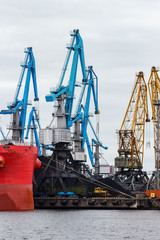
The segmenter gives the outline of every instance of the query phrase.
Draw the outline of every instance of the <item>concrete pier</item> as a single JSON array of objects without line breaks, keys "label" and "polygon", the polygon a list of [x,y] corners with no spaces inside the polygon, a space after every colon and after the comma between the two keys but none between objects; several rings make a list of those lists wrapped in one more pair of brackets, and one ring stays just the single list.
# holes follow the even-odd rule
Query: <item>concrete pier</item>
[{"label": "concrete pier", "polygon": [[142,198],[115,198],[111,197],[91,198],[69,198],[41,197],[35,197],[34,199],[35,209],[145,209],[147,210],[160,209],[160,201],[156,199],[146,198],[148,197]]}]

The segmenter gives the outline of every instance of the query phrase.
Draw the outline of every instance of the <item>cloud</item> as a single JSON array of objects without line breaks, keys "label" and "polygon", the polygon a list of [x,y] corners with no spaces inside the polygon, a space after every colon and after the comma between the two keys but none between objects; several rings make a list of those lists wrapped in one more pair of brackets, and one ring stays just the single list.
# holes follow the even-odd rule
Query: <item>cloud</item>
[{"label": "cloud", "polygon": [[[32,46],[36,61],[37,73],[37,78],[40,100],[40,113],[42,125],[46,126],[50,121],[53,109],[52,104],[45,103],[45,95],[49,93],[50,88],[56,86],[58,81],[65,57],[66,51],[66,45],[70,40],[69,32],[75,28],[79,28],[84,42],[85,55],[86,59],[86,66],[93,65],[95,71],[99,79],[101,120],[102,129],[106,129],[100,133],[105,144],[108,145],[110,150],[106,151],[105,156],[113,160],[117,152],[116,133],[116,129],[120,127],[131,94],[136,72],[144,71],[146,82],[148,81],[149,76],[152,65],[158,66],[160,63],[159,51],[160,53],[160,36],[159,32],[160,26],[160,21],[159,12],[160,2],[155,0],[154,3],[148,0],[130,0],[83,0],[79,1],[71,0],[66,1],[62,0],[48,0],[44,1],[40,0],[25,1],[19,0],[6,0],[1,2],[0,9],[0,81],[1,84],[0,93],[1,100],[0,108],[4,108],[8,102],[13,99],[20,72],[19,62],[23,60],[24,56],[23,51],[25,47]],[[151,164],[146,164],[148,169]]]}]

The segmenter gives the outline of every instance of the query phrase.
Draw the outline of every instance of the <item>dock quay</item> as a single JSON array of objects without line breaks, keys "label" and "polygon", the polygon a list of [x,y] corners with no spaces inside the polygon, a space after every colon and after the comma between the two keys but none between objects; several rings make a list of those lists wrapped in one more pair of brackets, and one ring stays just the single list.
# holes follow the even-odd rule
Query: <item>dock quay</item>
[{"label": "dock quay", "polygon": [[160,201],[157,199],[152,199],[147,197],[137,198],[128,198],[118,197],[120,198],[106,197],[86,198],[65,198],[45,197],[34,197],[34,201],[35,209],[131,209],[154,210],[159,210],[160,208]]}]

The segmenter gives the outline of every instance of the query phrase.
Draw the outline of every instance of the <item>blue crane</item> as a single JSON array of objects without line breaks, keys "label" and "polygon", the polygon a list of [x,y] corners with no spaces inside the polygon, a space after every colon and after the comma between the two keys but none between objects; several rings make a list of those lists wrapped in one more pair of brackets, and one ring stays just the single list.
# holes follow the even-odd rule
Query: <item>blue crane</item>
[{"label": "blue crane", "polygon": [[[84,53],[83,42],[78,30],[74,30],[71,34],[71,41],[68,47],[67,46],[68,50],[66,57],[63,69],[61,73],[60,80],[57,89],[53,91],[50,91],[50,95],[46,95],[46,101],[49,102],[55,101],[57,97],[64,93],[66,93],[65,109],[66,125],[69,130],[71,125],[72,120],[71,118],[73,105],[75,88],[76,84],[76,78],[78,62],[78,56],[80,60],[80,61],[83,78],[82,81],[85,82],[87,78],[86,74],[85,63]],[[70,75],[68,85],[66,86],[62,86],[67,68],[71,55],[72,52],[74,52],[73,57]]]},{"label": "blue crane", "polygon": [[[93,153],[91,145],[89,139],[87,131],[88,123],[90,123],[89,116],[89,111],[91,100],[91,93],[93,97],[95,109],[95,114],[99,114],[98,103],[98,78],[93,70],[92,66],[88,67],[88,70],[86,70],[85,65],[83,42],[78,30],[74,30],[71,34],[71,41],[68,47],[68,51],[66,57],[63,69],[62,70],[58,86],[55,91],[51,89],[50,94],[46,95],[46,102],[52,102],[56,100],[60,101],[60,96],[64,95],[65,101],[65,111],[64,111],[66,122],[66,128],[70,130],[73,124],[75,124],[75,129],[77,125],[77,127],[75,140],[76,144],[75,152],[77,151],[83,153],[85,144],[86,143],[88,151],[89,157],[91,161],[92,166],[94,166]],[[80,84],[82,87],[76,113],[73,119],[72,115],[74,98],[75,87],[79,85],[76,84],[76,78],[78,62],[78,59],[80,59],[82,74],[83,78]],[[69,80],[67,85],[65,87],[63,84],[67,67],[72,53],[73,51],[73,57],[70,74]],[[84,104],[81,102],[84,101],[84,94],[87,87],[87,96]],[[99,141],[98,137],[95,135],[97,141],[97,145],[103,146]],[[61,117],[63,112],[61,112],[59,116],[60,116],[59,120],[61,121]],[[61,104],[58,109],[63,109],[62,104],[58,103]],[[93,127],[91,127],[92,131],[95,133]],[[60,128],[63,124],[59,124]],[[96,143],[92,141],[92,143]],[[105,149],[108,147],[104,147]]]},{"label": "blue crane", "polygon": [[[13,102],[9,105],[6,107],[9,109],[0,111],[0,114],[13,114],[12,131],[13,129],[12,139],[20,142],[24,142],[24,135],[26,119],[27,109],[27,105],[29,105],[28,100],[31,76],[32,76],[34,92],[34,101],[39,101],[37,88],[36,75],[36,69],[34,56],[31,47],[29,47],[24,51],[25,55],[25,59],[23,64],[21,64],[22,69],[19,81]],[[20,92],[24,78],[25,70],[27,69],[26,77],[23,95],[22,99],[20,101],[19,98]]]},{"label": "blue crane", "polygon": [[[104,147],[100,142],[92,126],[91,127],[96,139],[92,141],[91,145],[90,143],[87,130],[88,126],[88,122],[91,125],[89,118],[89,111],[91,100],[91,95],[93,95],[93,99],[95,108],[95,114],[99,114],[98,103],[98,78],[93,70],[92,66],[88,67],[88,70],[86,70],[85,65],[83,42],[78,30],[74,30],[71,34],[71,41],[68,47],[68,51],[66,57],[63,69],[62,70],[58,86],[55,90],[51,90],[50,94],[46,95],[46,102],[52,102],[57,100],[59,104],[58,110],[55,116],[57,116],[57,121],[58,123],[59,120],[60,124],[57,123],[57,128],[61,129],[66,127],[69,131],[73,124],[75,124],[75,129],[76,134],[75,138],[75,145],[76,145],[74,153],[78,152],[83,154],[85,143],[87,146],[89,156],[92,166],[94,166],[93,153],[92,147],[93,143],[104,148],[107,149],[107,147]],[[78,60],[80,60],[81,67],[83,79],[80,85],[82,88],[78,104],[76,113],[73,119],[72,115],[74,99],[75,87],[78,86],[76,83],[77,68],[78,64]],[[73,57],[71,67],[70,75],[68,83],[66,86],[63,85],[66,71],[72,53],[73,51]],[[87,94],[86,99],[84,104],[81,102],[84,101],[84,94],[87,87]],[[65,115],[66,125],[62,124],[62,116]],[[65,99],[64,109],[62,102]],[[80,158],[76,160],[81,161]],[[85,157],[82,157],[83,161]]]}]

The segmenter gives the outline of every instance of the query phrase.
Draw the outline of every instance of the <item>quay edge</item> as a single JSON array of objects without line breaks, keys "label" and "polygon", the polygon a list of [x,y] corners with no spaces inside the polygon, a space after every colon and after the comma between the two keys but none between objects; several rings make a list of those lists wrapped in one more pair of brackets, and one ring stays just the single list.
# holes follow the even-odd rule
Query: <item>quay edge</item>
[{"label": "quay edge", "polygon": [[147,197],[125,198],[121,197],[118,198],[108,197],[82,198],[65,198],[45,197],[34,197],[34,201],[35,209],[116,209],[141,210],[160,210],[160,200],[156,199],[152,199]]}]

